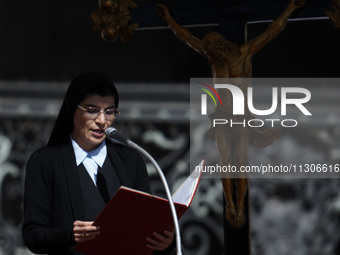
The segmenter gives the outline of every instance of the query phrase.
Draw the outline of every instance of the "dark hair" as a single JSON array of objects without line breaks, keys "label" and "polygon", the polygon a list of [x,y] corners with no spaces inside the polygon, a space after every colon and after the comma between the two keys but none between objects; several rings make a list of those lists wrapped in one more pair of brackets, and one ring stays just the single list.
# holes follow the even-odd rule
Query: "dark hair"
[{"label": "dark hair", "polygon": [[89,95],[112,96],[115,98],[115,107],[118,108],[119,98],[118,92],[111,78],[104,74],[99,72],[88,72],[77,77],[72,81],[66,93],[60,110],[49,140],[47,145],[58,145],[63,144],[68,142],[70,138],[69,137],[73,130],[74,125],[73,122],[75,112],[78,104],[83,100]]}]

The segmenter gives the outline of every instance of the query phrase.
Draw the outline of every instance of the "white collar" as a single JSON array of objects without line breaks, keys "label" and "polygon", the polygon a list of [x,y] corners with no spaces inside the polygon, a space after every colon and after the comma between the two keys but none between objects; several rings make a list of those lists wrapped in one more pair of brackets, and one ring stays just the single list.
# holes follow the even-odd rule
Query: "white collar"
[{"label": "white collar", "polygon": [[76,159],[76,163],[78,167],[84,160],[88,155],[96,162],[98,166],[102,167],[107,155],[107,149],[106,145],[105,140],[101,143],[99,147],[89,152],[87,152],[80,147],[73,139],[71,136],[72,145],[74,150],[74,151]]}]

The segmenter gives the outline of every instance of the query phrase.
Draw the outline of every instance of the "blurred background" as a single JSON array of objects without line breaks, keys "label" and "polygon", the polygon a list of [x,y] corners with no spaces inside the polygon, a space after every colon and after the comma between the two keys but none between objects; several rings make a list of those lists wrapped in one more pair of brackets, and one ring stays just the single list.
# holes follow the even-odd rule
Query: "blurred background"
[{"label": "blurred background", "polygon": [[[80,73],[96,70],[109,74],[115,82],[121,96],[120,110],[121,114],[115,125],[117,129],[150,152],[158,162],[165,173],[171,189],[175,189],[189,174],[190,134],[189,92],[190,77],[212,77],[208,61],[177,39],[163,21],[157,17],[155,3],[166,4],[175,19],[200,39],[209,32],[218,31],[232,42],[241,43],[257,36],[267,28],[271,21],[279,16],[288,4],[289,0],[174,0],[160,1],[146,0],[134,1],[139,7],[131,12],[132,18],[131,23],[140,23],[130,42],[109,43],[103,40],[98,32],[93,32],[91,14],[98,9],[98,1],[61,0],[16,1],[0,1],[0,240],[0,255],[30,254],[23,243],[21,235],[23,182],[25,175],[25,165],[32,152],[45,144],[49,136],[64,95],[71,80]],[[339,254],[340,184],[338,179],[274,179],[250,179],[249,203],[251,223],[251,254],[271,255]],[[335,28],[324,12],[332,9],[330,0],[309,0],[304,8],[294,13],[284,30],[253,58],[253,77],[280,77],[338,78],[340,69],[339,59],[340,31]],[[315,104],[315,114],[322,117],[284,132],[279,140],[265,149],[249,148],[249,163],[266,162],[291,162],[297,159],[305,163],[325,162],[331,164],[340,163],[340,119],[339,86],[327,83],[313,89],[312,99]],[[205,255],[225,254],[225,241],[223,221],[223,192],[219,179],[202,179],[193,204],[181,220],[182,241],[186,254]],[[152,166],[148,167],[153,194],[164,196],[162,184]],[[207,139],[204,130],[196,130],[204,145],[214,147],[213,143]]]}]

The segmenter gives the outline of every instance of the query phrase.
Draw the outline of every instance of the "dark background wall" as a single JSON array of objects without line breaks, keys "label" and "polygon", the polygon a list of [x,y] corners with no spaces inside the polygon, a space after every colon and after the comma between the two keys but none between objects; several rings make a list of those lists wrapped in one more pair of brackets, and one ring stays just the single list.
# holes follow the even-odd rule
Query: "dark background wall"
[{"label": "dark background wall", "polygon": [[[340,77],[339,69],[340,65],[339,61],[340,49],[338,46],[340,42],[340,35],[339,31],[335,30],[329,19],[306,19],[304,20],[293,20],[289,22],[279,36],[263,48],[259,53],[254,55],[253,62],[253,77]],[[250,23],[247,27],[249,39],[254,37],[262,31],[268,26],[268,22],[263,22],[259,23]]]},{"label": "dark background wall", "polygon": [[[161,29],[166,25],[156,14],[155,3],[161,3],[167,5],[175,18],[182,25],[220,24],[212,27],[193,29],[193,33],[200,39],[208,31],[217,30],[227,37],[230,41],[239,43],[244,41],[244,27],[246,22],[275,19],[285,9],[289,1],[285,0],[276,1],[262,0],[217,0],[213,1],[203,0],[195,1],[191,0],[173,1],[134,1],[139,5],[138,9],[132,11],[132,23],[139,23],[142,30],[136,31],[133,40],[127,43],[108,43],[102,40],[98,32],[92,32],[93,23],[90,16],[98,7],[98,1],[60,0],[41,0],[30,2],[22,1],[0,1],[0,29],[1,33],[0,48],[0,78],[7,80],[55,80],[60,81],[72,79],[77,74],[86,70],[101,70],[112,74],[113,78],[120,81],[188,81],[188,77],[209,76],[209,68],[206,60],[178,41],[168,29]],[[331,0],[309,0],[307,6],[295,13],[291,18],[318,17],[325,17],[324,10],[331,10]],[[297,33],[301,36],[306,33],[298,28]],[[292,44],[289,49],[299,48]],[[294,39],[297,35],[289,35]],[[154,28],[148,31],[144,28]]]}]

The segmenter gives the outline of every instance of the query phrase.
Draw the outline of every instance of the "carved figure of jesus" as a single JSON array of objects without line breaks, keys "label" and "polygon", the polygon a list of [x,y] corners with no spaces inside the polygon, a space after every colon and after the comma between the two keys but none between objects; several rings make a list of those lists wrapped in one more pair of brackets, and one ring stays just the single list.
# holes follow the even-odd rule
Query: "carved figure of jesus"
[{"label": "carved figure of jesus", "polygon": [[[263,48],[263,47],[280,33],[285,26],[289,18],[294,11],[304,6],[307,0],[291,0],[288,6],[279,17],[270,24],[266,31],[250,41],[238,45],[227,40],[224,36],[217,32],[208,33],[202,40],[198,39],[187,30],[176,22],[164,5],[157,5],[157,13],[170,27],[179,40],[185,43],[203,56],[207,58],[210,64],[213,78],[250,78],[252,75],[251,68],[253,55]],[[280,136],[281,129],[269,129],[262,131],[240,125],[231,128],[226,125],[218,125],[214,128],[210,128],[209,137],[215,141],[218,149],[221,162],[223,166],[233,165],[238,168],[248,164],[248,146],[251,144],[262,148],[270,144]],[[240,228],[246,223],[245,206],[244,202],[249,180],[245,176],[241,178],[231,178],[227,175],[222,175],[221,179],[226,200],[226,218],[230,224],[236,229]],[[210,118],[229,118],[236,122],[238,117],[232,115],[232,96],[229,90],[221,88],[218,92],[223,102],[223,106],[217,106]],[[242,91],[245,96],[249,83],[240,81],[235,83]],[[244,117],[251,120],[251,115],[248,110]]]}]

